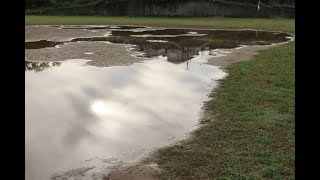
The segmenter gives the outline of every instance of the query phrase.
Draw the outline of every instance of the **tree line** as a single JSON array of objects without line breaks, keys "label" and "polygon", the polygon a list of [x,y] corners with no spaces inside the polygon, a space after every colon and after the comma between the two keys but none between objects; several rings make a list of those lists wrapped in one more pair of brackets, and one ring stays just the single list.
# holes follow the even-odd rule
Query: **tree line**
[{"label": "tree line", "polygon": [[[25,8],[27,9],[31,9],[49,7],[58,7],[73,6],[80,5],[91,4],[99,2],[103,2],[122,1],[120,0],[25,0]],[[262,4],[273,5],[286,5],[295,6],[295,0],[260,0]],[[209,0],[212,1],[218,2],[219,1],[239,3],[253,4],[257,4],[259,0]],[[166,2],[171,0],[156,0],[153,2]]]},{"label": "tree line", "polygon": [[102,0],[25,0],[25,8],[27,9],[43,7],[60,7],[74,5],[81,5],[94,3]]}]

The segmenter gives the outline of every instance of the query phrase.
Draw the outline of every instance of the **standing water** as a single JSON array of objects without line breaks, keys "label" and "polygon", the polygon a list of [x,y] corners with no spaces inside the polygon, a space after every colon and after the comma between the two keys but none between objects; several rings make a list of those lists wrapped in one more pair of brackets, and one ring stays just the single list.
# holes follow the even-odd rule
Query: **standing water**
[{"label": "standing water", "polygon": [[[109,37],[91,37],[73,38],[65,44],[60,43],[59,48],[53,47],[56,43],[48,41],[27,42],[32,48],[26,47],[26,58],[34,61],[26,60],[26,85],[25,89],[26,101],[26,180],[61,179],[91,179],[100,178],[113,168],[122,164],[136,161],[155,148],[166,146],[185,138],[189,132],[193,131],[197,126],[203,104],[207,100],[210,93],[217,85],[217,80],[224,78],[227,74],[219,67],[206,64],[208,59],[229,53],[217,50],[220,47],[234,48],[242,44],[253,44],[259,41],[247,40],[256,36],[255,31],[243,41],[237,40],[223,40],[221,33],[215,36],[220,41],[214,41],[209,38],[215,34],[209,31],[188,33],[183,30],[167,30],[134,32],[120,27]],[[91,65],[99,53],[107,62],[112,56],[103,56],[113,47],[117,46],[110,43],[105,45],[103,51],[97,51],[91,42],[104,41],[125,44],[134,44],[129,50],[143,52],[141,61],[122,66],[114,66],[100,67]],[[68,49],[73,46],[79,48],[86,45],[92,47],[90,52]],[[281,41],[264,36],[264,42]],[[117,56],[112,58],[120,62],[123,56]],[[101,27],[96,29],[105,33],[107,28]],[[105,43],[101,43],[96,46],[98,50]],[[75,27],[64,31],[75,31]],[[78,31],[83,31],[84,27],[80,27]],[[63,51],[71,51],[63,55]],[[76,53],[80,58],[75,58]]]}]

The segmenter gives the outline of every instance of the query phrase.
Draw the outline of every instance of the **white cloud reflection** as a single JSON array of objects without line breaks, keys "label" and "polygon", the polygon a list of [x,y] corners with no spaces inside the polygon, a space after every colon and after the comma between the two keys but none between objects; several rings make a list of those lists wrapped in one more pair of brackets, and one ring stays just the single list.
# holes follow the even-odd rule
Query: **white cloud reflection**
[{"label": "white cloud reflection", "polygon": [[185,137],[185,134],[195,129],[203,103],[212,89],[217,83],[211,79],[217,80],[223,78],[226,74],[217,67],[204,64],[209,56],[207,52],[202,55],[197,56],[188,62],[188,70],[186,69],[187,63],[175,64],[167,62],[165,57],[160,57],[147,61],[129,66],[99,68],[94,66],[84,66],[85,60],[75,60],[63,62],[60,67],[54,67],[40,72],[26,71],[26,179],[43,179],[55,172],[77,168],[83,166],[80,162],[93,157],[99,157],[103,158],[112,156],[124,161],[135,160],[140,153],[127,154],[123,157],[123,152],[154,148],[173,143],[169,139],[174,137],[178,140]]}]

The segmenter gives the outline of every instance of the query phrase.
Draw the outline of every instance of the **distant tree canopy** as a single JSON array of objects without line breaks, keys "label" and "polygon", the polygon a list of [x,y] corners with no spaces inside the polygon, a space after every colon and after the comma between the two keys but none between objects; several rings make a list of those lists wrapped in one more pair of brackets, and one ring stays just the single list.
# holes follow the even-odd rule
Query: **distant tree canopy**
[{"label": "distant tree canopy", "polygon": [[[108,2],[117,1],[122,1],[120,0],[25,0],[25,8],[27,9],[31,9],[49,7],[60,7],[71,6],[82,5],[91,4],[99,2],[103,2],[110,1]],[[260,0],[262,4],[273,5],[285,5],[294,6],[295,4],[295,0]],[[217,1],[224,2],[245,3],[248,4],[257,4],[259,0],[210,0],[208,1],[212,1],[219,2]],[[153,0],[153,2],[158,2],[156,1],[162,2],[171,1],[169,0]]]},{"label": "distant tree canopy", "polygon": [[[283,5],[293,5],[295,4],[295,0],[260,0],[261,3],[269,5],[276,5],[274,4]],[[252,4],[257,4],[259,0],[222,0],[220,1],[231,2],[243,3]],[[218,1],[220,0],[215,0]]]},{"label": "distant tree canopy", "polygon": [[25,0],[25,8],[29,9],[31,8],[48,7],[60,7],[74,5],[83,5],[88,4],[95,3],[102,0]]}]

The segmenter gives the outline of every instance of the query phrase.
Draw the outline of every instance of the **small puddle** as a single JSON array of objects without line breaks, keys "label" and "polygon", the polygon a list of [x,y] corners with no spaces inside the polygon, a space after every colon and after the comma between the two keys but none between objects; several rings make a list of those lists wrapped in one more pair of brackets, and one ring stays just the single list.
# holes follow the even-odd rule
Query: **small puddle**
[{"label": "small puddle", "polygon": [[131,29],[146,28],[143,26],[128,26],[122,25],[118,25],[116,26],[60,26],[60,28],[65,29],[77,29],[94,30],[103,30],[108,29],[106,30],[122,29]]},{"label": "small puddle", "polygon": [[[239,31],[167,29],[140,32],[128,31],[112,31],[111,36],[105,37],[77,38],[63,42],[53,42],[44,40],[33,42],[26,42],[26,51],[38,51],[42,48],[55,46],[59,43],[73,43],[76,47],[92,41],[102,41],[120,44],[132,44],[131,50],[141,52],[145,59],[141,62],[125,66],[98,67],[89,65],[92,59],[85,59],[101,54],[106,62],[115,52],[109,52],[108,58],[102,55],[110,50],[110,46],[120,46],[110,43],[102,52],[91,49],[77,52],[84,58],[80,59],[64,59],[64,61],[51,62],[25,61],[25,90],[26,104],[25,109],[26,125],[25,130],[26,180],[61,179],[99,179],[113,168],[122,164],[136,161],[155,148],[166,146],[185,138],[186,134],[196,129],[203,104],[209,98],[208,96],[217,85],[218,81],[228,75],[219,67],[206,64],[210,58],[228,55],[229,51],[218,48],[239,48],[243,45],[268,44],[288,41],[289,34],[258,31]],[[96,44],[92,43],[87,46],[103,48],[106,43]],[[62,50],[69,44],[63,44],[58,50]],[[118,62],[124,61],[116,56]],[[72,28],[84,28],[81,26]],[[37,60],[36,56],[31,60]],[[124,29],[127,27],[117,26]]]},{"label": "small puddle", "polygon": [[63,42],[58,42],[43,40],[41,40],[39,41],[25,42],[25,49],[38,49],[50,47],[55,47],[56,45],[63,44]]}]

